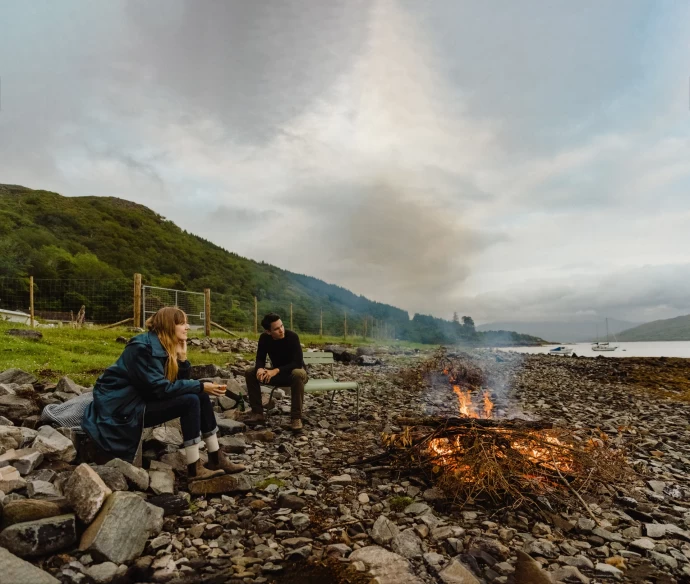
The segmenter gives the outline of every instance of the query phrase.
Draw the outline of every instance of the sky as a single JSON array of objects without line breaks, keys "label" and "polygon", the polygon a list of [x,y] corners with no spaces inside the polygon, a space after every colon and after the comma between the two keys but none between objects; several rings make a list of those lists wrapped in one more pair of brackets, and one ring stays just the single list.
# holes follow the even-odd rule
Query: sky
[{"label": "sky", "polygon": [[639,322],[690,314],[690,3],[647,0],[520,1],[405,0],[265,0],[261,2],[80,0],[0,0],[0,182],[54,191],[69,196],[114,196],[142,203],[186,229],[236,253],[349,288],[356,293],[415,312],[450,318],[455,311],[480,322],[503,321],[591,320],[605,316]]}]

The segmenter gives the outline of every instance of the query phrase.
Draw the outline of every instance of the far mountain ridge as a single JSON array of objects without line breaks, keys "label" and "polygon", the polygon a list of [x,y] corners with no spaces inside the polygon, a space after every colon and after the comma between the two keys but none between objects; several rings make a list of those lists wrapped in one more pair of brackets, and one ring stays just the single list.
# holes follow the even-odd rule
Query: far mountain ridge
[{"label": "far mountain ridge", "polygon": [[[530,322],[508,321],[486,323],[476,326],[478,331],[509,330],[538,337],[554,343],[583,342],[596,341],[598,331],[598,340],[606,341],[606,318],[600,320],[582,321],[552,321]],[[609,333],[612,341],[615,334],[620,341],[619,332],[638,326],[640,323],[632,322],[609,318],[608,323]]]},{"label": "far mountain ridge", "polygon": [[617,337],[619,341],[690,341],[690,314],[668,319],[663,319],[650,322],[622,331]]}]

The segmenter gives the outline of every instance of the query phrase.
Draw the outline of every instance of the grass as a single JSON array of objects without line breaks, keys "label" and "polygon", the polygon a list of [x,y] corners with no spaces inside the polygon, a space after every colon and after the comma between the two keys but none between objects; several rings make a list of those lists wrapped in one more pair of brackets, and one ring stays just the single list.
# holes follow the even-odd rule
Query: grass
[{"label": "grass", "polygon": [[[26,326],[0,321],[0,371],[15,367],[31,373],[43,380],[56,382],[60,377],[67,375],[81,385],[91,386],[102,371],[116,361],[125,346],[115,341],[119,337],[129,338],[134,334],[123,328],[104,329],[98,328],[73,328],[69,327],[39,328],[43,335],[42,340],[30,340],[5,334],[10,328],[29,329]],[[306,346],[321,346],[328,343],[354,346],[365,345],[393,345],[405,348],[430,348],[425,345],[397,341],[388,342],[348,338],[346,342],[341,338],[305,334],[299,337]],[[236,359],[237,353],[210,353],[190,345],[188,355],[192,364],[214,364],[224,367]],[[235,338],[218,331],[213,331],[213,338]],[[255,340],[259,337],[255,334],[239,333],[244,337]],[[190,331],[190,338],[202,338],[203,335]],[[245,358],[253,359],[254,355],[246,354]]]},{"label": "grass", "polygon": [[415,501],[411,497],[405,496],[393,496],[389,501],[389,505],[391,510],[395,512],[401,512]]},{"label": "grass", "polygon": [[262,480],[255,485],[255,488],[261,489],[265,489],[270,485],[275,485],[282,488],[285,484],[283,480],[273,477]]}]

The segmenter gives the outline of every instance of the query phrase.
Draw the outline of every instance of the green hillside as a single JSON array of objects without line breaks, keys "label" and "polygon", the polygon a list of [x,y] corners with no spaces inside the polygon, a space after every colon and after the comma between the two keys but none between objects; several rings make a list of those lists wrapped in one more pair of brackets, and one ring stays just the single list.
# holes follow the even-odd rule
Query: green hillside
[{"label": "green hillside", "polygon": [[686,315],[669,319],[657,320],[623,331],[616,336],[619,341],[686,341],[690,340],[690,315]]},{"label": "green hillside", "polygon": [[344,316],[347,311],[348,333],[361,335],[366,321],[368,335],[429,343],[482,342],[482,334],[476,333],[471,317],[463,317],[463,324],[421,315],[410,318],[407,312],[394,306],[377,302],[309,276],[292,273],[268,264],[243,258],[182,229],[143,205],[112,197],[65,197],[56,193],[0,184],[0,308],[27,310],[27,276],[33,276],[43,311],[77,312],[82,304],[88,305],[88,316],[97,322],[113,322],[132,316],[132,274],[141,272],[145,284],[173,289],[197,291],[212,289],[212,319],[220,324],[236,330],[248,330],[254,323],[254,296],[258,298],[260,315],[272,310],[280,313],[287,324],[292,303],[294,328],[301,332],[319,333],[323,313],[323,334],[340,335],[344,333]]}]

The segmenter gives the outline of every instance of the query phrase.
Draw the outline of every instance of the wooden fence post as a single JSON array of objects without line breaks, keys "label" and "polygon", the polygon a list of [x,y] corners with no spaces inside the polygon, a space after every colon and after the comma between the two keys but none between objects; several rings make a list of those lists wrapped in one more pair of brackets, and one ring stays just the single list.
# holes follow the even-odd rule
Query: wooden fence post
[{"label": "wooden fence post", "polygon": [[141,296],[142,290],[142,279],[141,274],[135,272],[134,277],[133,306],[133,327],[142,327],[141,311],[142,309],[142,300]]},{"label": "wooden fence post", "polygon": [[204,334],[208,337],[212,336],[211,335],[211,305],[210,288],[204,289],[205,309]]},{"label": "wooden fence post", "polygon": [[258,332],[258,301],[256,296],[254,296],[254,333],[257,334]]},{"label": "wooden fence post", "polygon": [[35,325],[34,314],[34,279],[31,275],[29,279],[30,313],[30,325],[33,329]]}]

